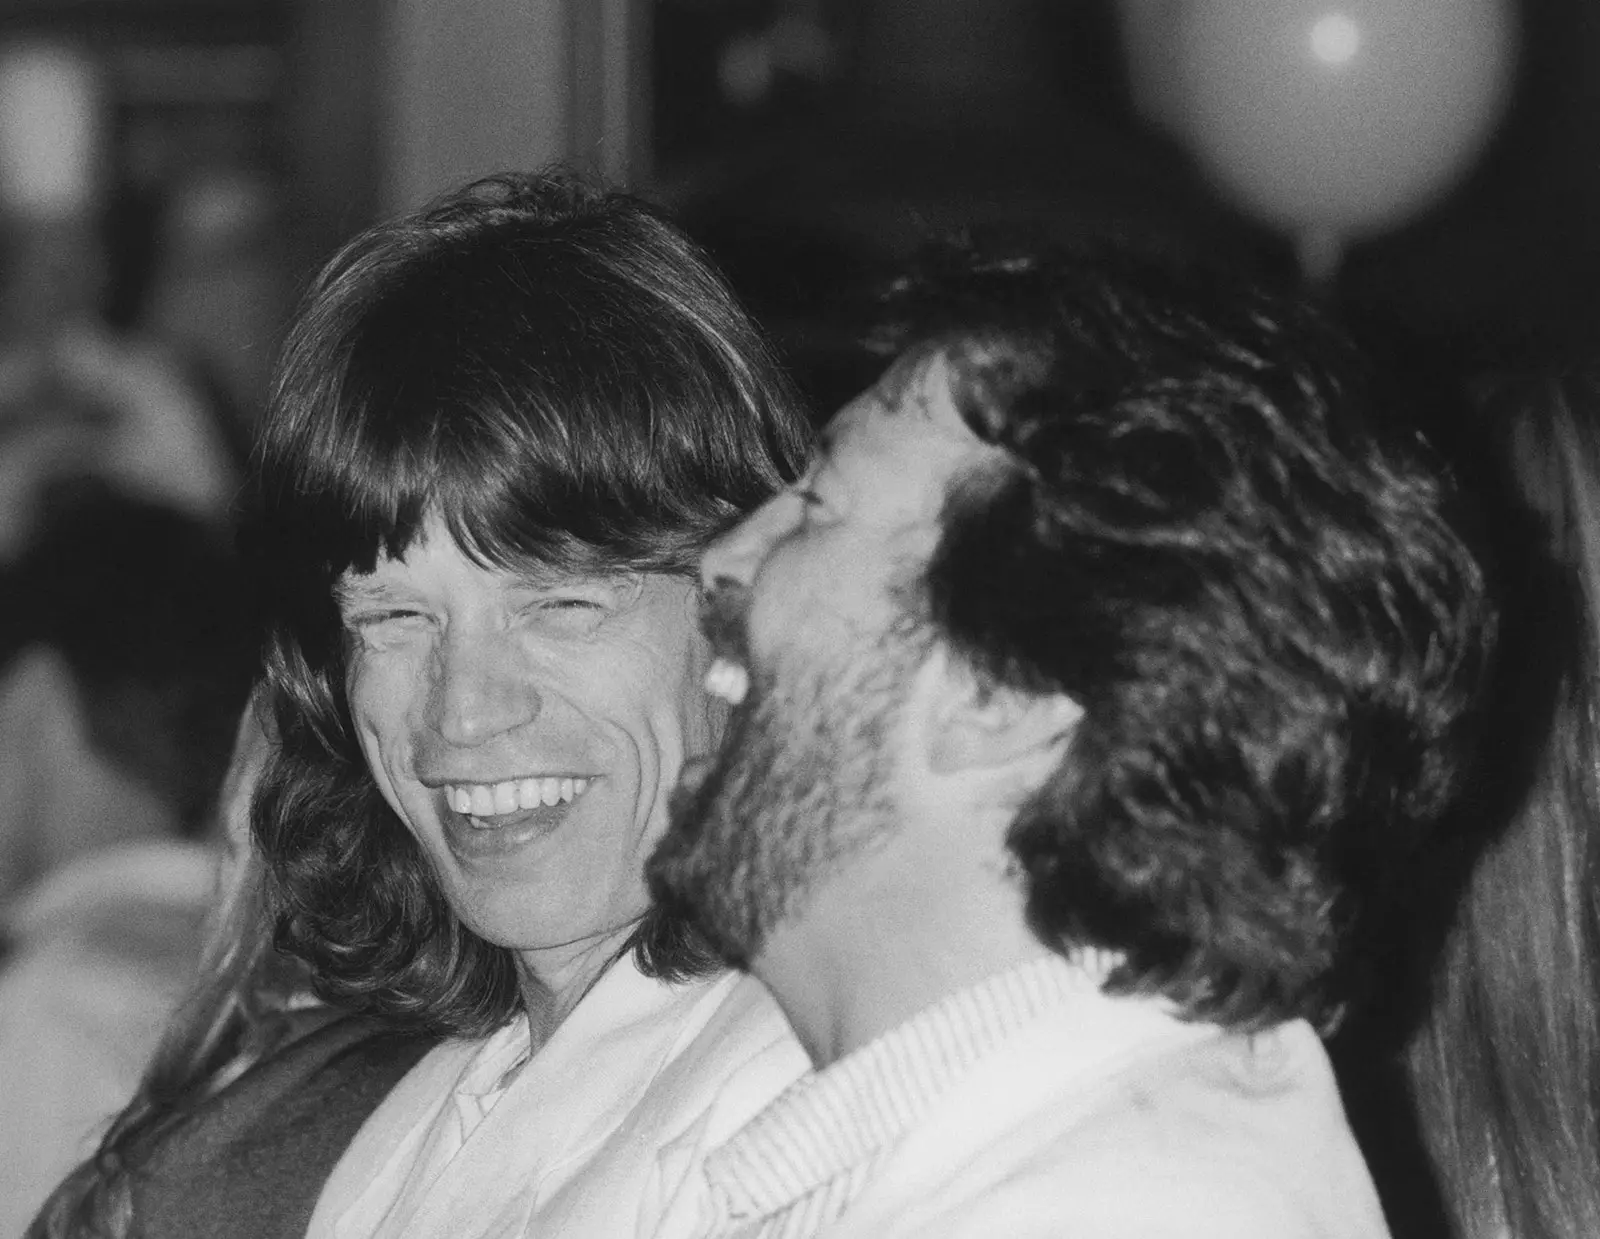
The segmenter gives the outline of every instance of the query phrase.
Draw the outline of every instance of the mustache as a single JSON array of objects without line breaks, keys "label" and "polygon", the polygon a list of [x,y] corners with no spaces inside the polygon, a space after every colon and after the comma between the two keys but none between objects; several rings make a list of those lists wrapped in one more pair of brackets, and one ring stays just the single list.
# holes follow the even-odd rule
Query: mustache
[{"label": "mustache", "polygon": [[747,622],[751,601],[751,589],[741,583],[719,578],[702,596],[699,613],[699,623],[715,655],[736,659],[741,665],[748,666],[750,661],[748,626]]}]

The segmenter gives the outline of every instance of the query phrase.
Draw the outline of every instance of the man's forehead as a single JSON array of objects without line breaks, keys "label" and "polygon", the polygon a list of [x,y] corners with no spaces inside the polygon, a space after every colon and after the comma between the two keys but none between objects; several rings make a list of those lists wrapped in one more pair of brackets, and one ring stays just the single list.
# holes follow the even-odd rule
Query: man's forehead
[{"label": "man's forehead", "polygon": [[874,384],[872,390],[890,411],[903,411],[926,414],[929,384],[942,376],[943,352],[930,342],[910,347],[893,360]]},{"label": "man's forehead", "polygon": [[437,559],[440,555],[458,562],[469,570],[500,580],[505,584],[534,589],[552,589],[611,581],[640,574],[621,567],[584,569],[563,567],[530,557],[522,557],[511,563],[501,563],[465,547],[441,524],[430,526],[416,537],[404,551],[393,557],[380,547],[370,571],[362,571],[353,566],[344,570],[335,582],[336,597],[347,597],[384,589],[389,583],[406,578],[410,569],[425,557]]},{"label": "man's forehead", "polygon": [[869,389],[845,406],[823,429],[821,440],[825,456],[859,437],[886,434],[936,435],[966,442],[972,437],[953,401],[948,360],[943,351],[929,345],[908,350],[895,360]]}]

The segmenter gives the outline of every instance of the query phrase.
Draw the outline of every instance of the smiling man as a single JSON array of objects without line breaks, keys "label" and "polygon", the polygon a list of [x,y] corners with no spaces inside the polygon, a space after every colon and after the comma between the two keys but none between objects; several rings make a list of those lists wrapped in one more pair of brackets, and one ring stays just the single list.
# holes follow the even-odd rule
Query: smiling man
[{"label": "smiling man", "polygon": [[351,638],[346,680],[354,729],[378,788],[414,834],[445,900],[466,929],[481,939],[521,950],[529,960],[522,983],[547,993],[549,1001],[525,1003],[537,1039],[555,1029],[615,955],[641,913],[641,868],[658,829],[660,808],[685,755],[707,751],[714,741],[716,712],[693,687],[705,675],[704,641],[689,622],[696,595],[689,580],[664,574],[537,574],[474,563],[439,518],[428,519],[407,556],[380,559],[369,574],[347,574],[337,593]]},{"label": "smiling man", "polygon": [[1345,349],[1303,306],[1204,274],[1123,258],[949,256],[898,290],[897,360],[881,381],[835,417],[810,472],[720,540],[702,560],[715,662],[707,683],[735,709],[720,759],[693,767],[649,870],[659,899],[693,913],[724,954],[767,984],[817,1066],[706,1161],[708,1189],[670,1217],[666,1233],[729,1236],[1059,1235],[1382,1236],[1386,1226],[1319,1040],[1360,988],[1353,937],[1390,865],[1435,821],[1462,776],[1465,716],[1479,692],[1495,629],[1477,562],[1449,523],[1450,485],[1424,458],[1379,440]]}]

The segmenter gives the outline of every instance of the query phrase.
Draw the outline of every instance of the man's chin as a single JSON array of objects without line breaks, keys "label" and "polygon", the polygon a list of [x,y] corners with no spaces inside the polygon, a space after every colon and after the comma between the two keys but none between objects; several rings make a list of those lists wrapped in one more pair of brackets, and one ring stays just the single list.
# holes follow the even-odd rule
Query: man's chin
[{"label": "man's chin", "polygon": [[698,840],[703,831],[704,818],[702,790],[710,773],[710,764],[706,762],[706,769],[695,772],[694,777],[688,777],[688,766],[668,797],[668,826],[657,843],[649,863],[653,865],[656,857],[676,849],[679,844],[692,844]]},{"label": "man's chin", "polygon": [[645,875],[653,895],[661,903],[669,902],[690,912],[696,920],[700,919],[700,906],[694,898],[694,889],[698,884],[697,875],[705,865],[701,855],[704,830],[704,820],[698,785],[690,786],[681,781],[669,798],[667,827],[655,845],[645,864]]},{"label": "man's chin", "polygon": [[708,938],[721,958],[731,966],[745,968],[752,953],[750,945],[727,922],[737,901],[728,900],[740,880],[737,862],[721,853],[727,842],[709,825],[717,808],[713,789],[718,785],[719,763],[708,761],[693,781],[681,781],[669,800],[669,824],[645,864],[645,876],[657,904],[693,921]]}]

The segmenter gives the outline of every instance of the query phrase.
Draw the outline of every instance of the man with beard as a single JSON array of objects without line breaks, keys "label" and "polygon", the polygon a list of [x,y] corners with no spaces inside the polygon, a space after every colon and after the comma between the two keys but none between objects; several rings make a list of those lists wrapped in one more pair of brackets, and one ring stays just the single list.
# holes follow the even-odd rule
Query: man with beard
[{"label": "man with beard", "polygon": [[705,1163],[710,1192],[670,1214],[664,1233],[747,1237],[949,1235],[1362,1237],[1388,1233],[1368,1172],[1351,1136],[1321,1041],[1362,990],[1362,918],[1462,782],[1468,712],[1481,693],[1495,625],[1479,565],[1450,521],[1451,482],[1416,445],[1387,444],[1367,420],[1371,400],[1342,341],[1300,303],[1169,264],[1118,257],[946,255],[896,290],[895,364],[833,420],[808,475],[725,535],[702,562],[716,661],[707,683],[735,712],[717,764],[689,773],[649,872],[657,898],[692,911],[722,951],[772,990],[817,1069],[735,1133]]}]

